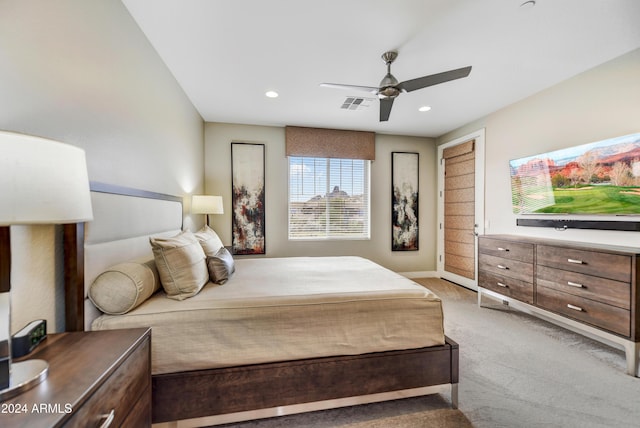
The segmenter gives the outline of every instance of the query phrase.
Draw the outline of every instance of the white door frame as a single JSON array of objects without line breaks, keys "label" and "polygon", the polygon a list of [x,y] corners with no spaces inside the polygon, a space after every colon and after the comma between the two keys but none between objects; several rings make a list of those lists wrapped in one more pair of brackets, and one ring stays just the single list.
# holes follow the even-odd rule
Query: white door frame
[{"label": "white door frame", "polygon": [[447,148],[461,144],[473,139],[475,140],[475,212],[476,234],[484,234],[484,198],[485,194],[484,183],[484,175],[485,131],[485,127],[471,133],[438,146],[438,232],[437,255],[437,266],[438,276],[464,286],[473,290],[477,290],[477,275],[478,271],[477,248],[477,238],[475,241],[475,281],[450,272],[445,272],[444,266],[444,173],[443,150]]}]

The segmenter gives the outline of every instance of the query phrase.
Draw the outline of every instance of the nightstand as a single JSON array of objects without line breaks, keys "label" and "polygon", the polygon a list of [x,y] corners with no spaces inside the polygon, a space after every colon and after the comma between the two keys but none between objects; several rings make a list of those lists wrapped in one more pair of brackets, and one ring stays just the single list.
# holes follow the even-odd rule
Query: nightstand
[{"label": "nightstand", "polygon": [[7,401],[0,403],[0,427],[86,427],[91,426],[110,427],[151,427],[151,329],[118,330],[50,334],[27,358],[45,359],[49,364],[49,375],[42,383]]}]

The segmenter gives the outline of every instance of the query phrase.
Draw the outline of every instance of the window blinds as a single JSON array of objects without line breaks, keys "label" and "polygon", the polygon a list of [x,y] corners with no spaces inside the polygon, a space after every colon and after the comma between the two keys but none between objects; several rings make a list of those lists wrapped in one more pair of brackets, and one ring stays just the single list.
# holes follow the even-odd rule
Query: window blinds
[{"label": "window blinds", "polygon": [[368,239],[370,235],[369,206],[369,160],[301,157],[289,157],[289,239]]}]

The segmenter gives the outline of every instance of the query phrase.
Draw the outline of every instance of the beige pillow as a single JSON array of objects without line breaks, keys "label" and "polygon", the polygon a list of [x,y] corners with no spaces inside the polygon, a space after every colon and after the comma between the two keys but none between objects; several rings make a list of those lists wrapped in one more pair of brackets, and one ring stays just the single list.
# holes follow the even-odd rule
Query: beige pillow
[{"label": "beige pillow", "polygon": [[186,231],[173,237],[167,238],[149,238],[162,286],[170,299],[183,300],[193,296],[199,292],[209,279],[204,251],[193,233]]},{"label": "beige pillow", "polygon": [[233,257],[226,248],[222,247],[216,254],[215,256],[207,257],[207,265],[211,281],[218,284],[224,284],[235,271],[235,265]]},{"label": "beige pillow", "polygon": [[207,257],[215,256],[219,249],[223,247],[223,244],[216,232],[207,225],[195,233],[195,235],[203,249]]},{"label": "beige pillow", "polygon": [[111,267],[99,275],[92,284],[89,290],[89,298],[100,311],[112,315],[121,315],[130,311],[145,301],[160,288],[160,279],[153,259],[143,263],[131,262],[121,263]]}]

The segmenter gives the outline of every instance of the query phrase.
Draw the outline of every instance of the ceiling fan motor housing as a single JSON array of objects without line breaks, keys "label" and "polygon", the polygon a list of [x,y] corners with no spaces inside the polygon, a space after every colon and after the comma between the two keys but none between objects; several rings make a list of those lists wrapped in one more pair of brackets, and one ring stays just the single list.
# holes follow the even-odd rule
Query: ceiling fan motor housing
[{"label": "ceiling fan motor housing", "polygon": [[399,83],[397,79],[391,74],[390,69],[391,65],[397,57],[397,52],[393,51],[388,51],[383,54],[382,57],[383,60],[387,66],[387,73],[384,78],[380,81],[378,95],[380,99],[384,99],[395,98],[400,94],[401,90],[397,88]]}]

